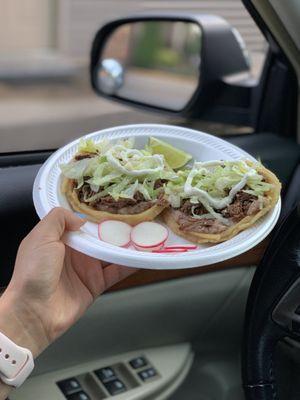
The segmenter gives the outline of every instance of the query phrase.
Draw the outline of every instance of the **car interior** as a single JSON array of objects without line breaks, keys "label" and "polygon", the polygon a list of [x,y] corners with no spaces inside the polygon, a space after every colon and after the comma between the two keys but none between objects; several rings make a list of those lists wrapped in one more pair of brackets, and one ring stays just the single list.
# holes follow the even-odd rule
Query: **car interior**
[{"label": "car interior", "polygon": [[[188,12],[145,12],[114,19],[100,26],[91,45],[89,75],[95,97],[147,113],[148,123],[160,116],[168,118],[168,124],[175,124],[183,117],[189,127],[197,128],[197,122],[251,127],[251,133],[229,132],[222,138],[241,148],[259,160],[277,175],[282,183],[282,211],[278,222],[272,233],[254,248],[235,258],[204,267],[178,270],[140,270],[113,287],[96,301],[78,323],[38,357],[33,374],[22,387],[10,393],[10,400],[32,399],[55,400],[71,399],[92,400],[111,398],[118,400],[162,399],[183,400],[299,399],[300,387],[298,378],[300,355],[299,337],[300,333],[299,245],[300,237],[300,110],[299,103],[300,57],[300,3],[296,0],[242,0],[243,5],[266,39],[268,46],[261,74],[256,79],[251,75],[247,50],[240,36],[228,21],[219,16]],[[0,286],[5,289],[12,275],[16,253],[21,240],[39,220],[33,205],[32,190],[34,179],[41,165],[60,146],[33,146],[34,150],[8,151],[9,145],[0,141],[0,218],[3,228],[1,252],[2,262]],[[180,42],[189,52],[175,58],[172,46]],[[167,48],[155,35],[161,29],[169,38],[174,35]],[[169,63],[173,56],[179,66],[173,79],[174,67]],[[128,123],[137,123],[133,115]]]}]

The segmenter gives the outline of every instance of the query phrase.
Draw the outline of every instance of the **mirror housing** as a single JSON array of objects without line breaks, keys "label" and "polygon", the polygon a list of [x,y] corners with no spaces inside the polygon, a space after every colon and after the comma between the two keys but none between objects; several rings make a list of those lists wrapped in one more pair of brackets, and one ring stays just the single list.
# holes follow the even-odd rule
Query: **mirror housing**
[{"label": "mirror housing", "polygon": [[[238,32],[223,18],[212,15],[163,15],[147,14],[115,20],[103,26],[97,33],[92,46],[90,70],[91,84],[96,93],[106,98],[133,106],[155,111],[164,112],[174,115],[231,123],[246,124],[251,124],[252,96],[253,88],[257,86],[257,82],[250,78],[249,69],[250,65],[247,53],[242,39]],[[175,110],[160,104],[151,104],[146,101],[139,101],[128,96],[120,96],[117,91],[107,91],[100,87],[98,78],[99,68],[105,48],[112,35],[119,27],[135,23],[148,21],[174,22],[183,22],[197,24],[201,31],[201,38],[202,42],[199,48],[200,53],[199,76],[196,89],[182,109]]]}]

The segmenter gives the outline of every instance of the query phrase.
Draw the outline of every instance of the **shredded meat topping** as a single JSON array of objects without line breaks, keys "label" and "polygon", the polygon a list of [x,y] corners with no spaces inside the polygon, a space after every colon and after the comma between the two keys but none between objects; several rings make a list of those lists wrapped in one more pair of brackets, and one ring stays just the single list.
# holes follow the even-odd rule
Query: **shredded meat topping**
[{"label": "shredded meat topping", "polygon": [[97,154],[95,153],[80,153],[76,155],[75,155],[74,159],[77,161],[79,161],[86,158],[91,158],[95,156]]},{"label": "shredded meat topping", "polygon": [[191,200],[184,200],[180,208],[180,211],[189,216],[192,216],[192,209],[194,206],[194,214],[198,215],[202,215],[207,213],[207,211],[201,203],[197,204],[193,204],[189,201]]},{"label": "shredded meat topping", "polygon": [[231,218],[235,222],[239,221],[248,215],[252,215],[256,213],[260,210],[260,204],[258,199],[256,196],[246,193],[242,191],[239,191],[234,198],[232,203],[221,211],[223,216],[227,218]]},{"label": "shredded meat topping", "polygon": [[[140,201],[128,199],[122,199],[110,201],[110,199],[101,198],[105,201],[99,201],[92,204],[91,203],[92,207],[100,211],[104,211],[115,214],[127,214],[131,215],[140,213],[152,207],[153,202],[149,201]],[[122,200],[129,200],[127,202]],[[106,196],[109,197],[111,196]]]},{"label": "shredded meat topping", "polygon": [[157,179],[154,184],[154,189],[158,189],[163,187],[166,182],[167,184],[167,180],[163,179]]},{"label": "shredded meat topping", "polygon": [[[120,198],[116,201],[112,196],[108,195],[101,197],[87,204],[96,210],[109,212],[115,214],[127,214],[131,215],[140,213],[145,211],[150,208],[155,204],[162,205],[168,205],[163,192],[160,193],[156,201],[146,200],[141,192],[136,192],[133,199],[124,198]],[[93,192],[88,184],[84,184],[82,187],[77,190],[77,194],[80,202],[87,203],[85,199],[86,199],[96,194],[96,192]],[[100,188],[99,191],[103,190],[103,188]]]},{"label": "shredded meat topping", "polygon": [[169,203],[165,196],[165,194],[163,191],[159,193],[157,200],[157,205],[162,206],[168,206],[169,204]]},{"label": "shredded meat topping", "polygon": [[[81,202],[85,202],[85,198],[88,198],[92,196],[97,193],[92,191],[92,190],[88,184],[84,184],[81,188],[77,189],[75,189],[77,193],[79,201]],[[73,184],[73,188],[76,188],[76,182],[74,179]]]},{"label": "shredded meat topping", "polygon": [[[188,200],[184,200],[180,208],[175,211],[175,218],[181,230],[188,232],[195,232],[213,234],[217,234],[222,232],[227,229],[227,226],[220,221],[214,218],[207,218],[205,217],[200,219],[193,217],[192,208],[195,215],[202,215],[207,214],[207,211],[202,204],[193,204]],[[260,209],[260,204],[257,197],[241,191],[236,194],[236,195],[232,203],[221,211],[223,216],[235,222],[239,221],[246,216],[256,214]]]},{"label": "shredded meat topping", "polygon": [[208,218],[197,219],[186,214],[179,210],[175,211],[175,219],[179,226],[179,229],[186,232],[195,232],[211,234],[217,234],[223,232],[228,227],[222,223],[218,219]]},{"label": "shredded meat topping", "polygon": [[141,193],[137,192],[133,199],[121,198],[117,200],[110,196],[110,195],[102,197],[90,203],[90,206],[97,210],[110,212],[116,214],[134,214],[142,212],[148,209],[153,205],[152,201],[146,201]]}]

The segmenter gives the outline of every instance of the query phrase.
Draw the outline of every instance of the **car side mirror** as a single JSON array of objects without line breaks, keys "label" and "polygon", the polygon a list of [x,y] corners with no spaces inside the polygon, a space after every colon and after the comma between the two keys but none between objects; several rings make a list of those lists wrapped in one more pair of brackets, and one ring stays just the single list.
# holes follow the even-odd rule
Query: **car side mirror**
[{"label": "car side mirror", "polygon": [[90,72],[92,86],[99,95],[113,100],[131,105],[178,115],[206,118],[213,120],[226,120],[230,121],[228,110],[235,122],[247,123],[250,117],[252,83],[246,82],[249,71],[249,62],[243,42],[237,31],[232,28],[225,20],[217,16],[205,15],[179,17],[175,16],[147,16],[146,15],[116,20],[105,25],[98,31],[92,47]]}]

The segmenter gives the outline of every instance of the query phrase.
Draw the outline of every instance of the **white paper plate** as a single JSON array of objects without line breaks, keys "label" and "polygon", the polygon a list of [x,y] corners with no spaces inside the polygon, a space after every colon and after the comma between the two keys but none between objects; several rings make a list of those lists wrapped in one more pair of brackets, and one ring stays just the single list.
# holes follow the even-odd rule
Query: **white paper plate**
[{"label": "white paper plate", "polygon": [[[133,267],[153,269],[181,269],[207,265],[235,257],[247,251],[259,243],[268,235],[275,225],[280,214],[281,204],[280,199],[275,208],[253,226],[227,241],[216,245],[201,245],[198,249],[184,253],[166,254],[143,252],[137,251],[131,248],[120,248],[98,240],[97,225],[88,221],[79,232],[68,233],[65,239],[66,243],[71,247],[88,255],[105,261]],[[221,139],[202,132],[175,126],[146,124],[117,127],[96,132],[85,136],[85,138],[92,138],[96,141],[106,138],[111,140],[135,136],[137,147],[142,147],[147,141],[149,136],[158,137],[191,154],[195,159],[204,161],[215,159],[233,160],[244,158],[255,160],[252,156],[233,145]],[[70,161],[76,152],[79,142],[79,138],[54,153],[41,168],[34,182],[33,193],[34,204],[39,217],[43,218],[53,207],[61,206],[70,209],[66,199],[60,192],[60,183],[61,175],[59,165]],[[170,232],[168,245],[189,243],[183,239]]]}]

